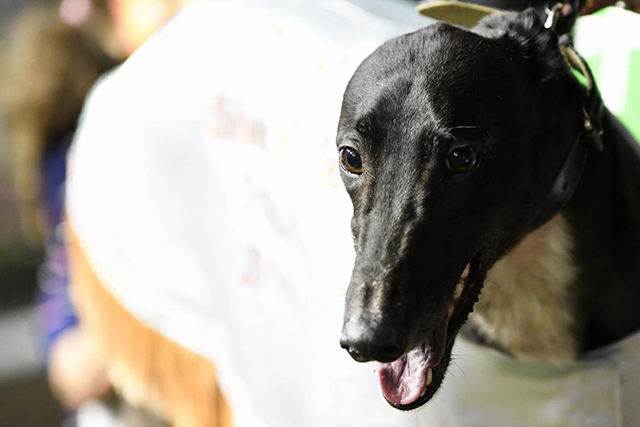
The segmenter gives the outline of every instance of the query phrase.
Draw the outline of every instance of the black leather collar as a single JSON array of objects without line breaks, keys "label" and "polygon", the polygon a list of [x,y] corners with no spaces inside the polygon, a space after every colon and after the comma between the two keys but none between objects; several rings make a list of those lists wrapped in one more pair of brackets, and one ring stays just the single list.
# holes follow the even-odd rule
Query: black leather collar
[{"label": "black leather collar", "polygon": [[573,195],[580,181],[589,150],[600,152],[605,150],[601,136],[603,131],[602,123],[604,115],[604,105],[591,71],[586,62],[578,53],[573,46],[571,37],[565,34],[559,37],[560,50],[566,61],[568,70],[575,84],[579,86],[585,94],[585,101],[582,108],[582,123],[569,152],[547,196],[534,216],[533,227],[537,228],[546,222],[566,205]]}]

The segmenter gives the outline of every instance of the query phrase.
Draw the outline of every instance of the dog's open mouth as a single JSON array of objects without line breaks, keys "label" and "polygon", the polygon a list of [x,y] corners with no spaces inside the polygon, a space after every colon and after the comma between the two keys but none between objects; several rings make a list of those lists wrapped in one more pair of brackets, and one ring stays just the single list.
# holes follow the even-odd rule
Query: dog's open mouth
[{"label": "dog's open mouth", "polygon": [[425,341],[418,345],[400,358],[392,362],[384,363],[377,362],[377,372],[384,397],[395,409],[408,410],[414,409],[429,401],[438,389],[442,381],[447,368],[453,343],[458,331],[465,322],[479,296],[483,281],[470,280],[469,271],[473,262],[468,264],[458,281],[452,295],[448,309],[438,320]]}]

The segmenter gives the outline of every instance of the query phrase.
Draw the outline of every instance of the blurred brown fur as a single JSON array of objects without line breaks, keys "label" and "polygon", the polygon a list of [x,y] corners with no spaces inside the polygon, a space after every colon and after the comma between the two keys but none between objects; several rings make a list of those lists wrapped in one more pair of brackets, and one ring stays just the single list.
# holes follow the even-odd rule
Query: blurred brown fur
[{"label": "blurred brown fur", "polygon": [[69,246],[72,293],[83,325],[88,329],[105,358],[109,367],[110,379],[129,404],[151,410],[159,416],[168,420],[176,427],[232,427],[232,413],[218,385],[215,368],[210,361],[172,341],[140,322],[106,290],[92,269],[76,238]]},{"label": "blurred brown fur", "polygon": [[81,26],[73,27],[60,20],[57,7],[32,6],[24,10],[14,23],[4,43],[0,56],[0,107],[6,135],[14,153],[15,182],[21,203],[21,216],[25,238],[32,244],[39,244],[44,226],[38,215],[40,188],[40,164],[45,149],[60,142],[62,138],[74,131],[86,95],[99,76],[116,65],[123,57],[110,21],[104,1],[94,1],[91,15]]}]

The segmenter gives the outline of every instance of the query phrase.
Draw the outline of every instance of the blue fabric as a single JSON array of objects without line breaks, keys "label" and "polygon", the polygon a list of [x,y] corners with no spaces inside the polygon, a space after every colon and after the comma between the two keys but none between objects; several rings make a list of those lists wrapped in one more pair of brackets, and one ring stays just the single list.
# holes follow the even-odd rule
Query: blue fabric
[{"label": "blue fabric", "polygon": [[68,258],[65,245],[66,240],[64,223],[64,191],[66,175],[66,162],[68,147],[73,135],[69,135],[63,139],[61,143],[46,151],[41,166],[41,176],[42,200],[47,222],[47,233],[45,241],[45,261],[40,269],[38,277],[39,286],[38,301],[41,327],[43,334],[43,347],[46,355],[49,355],[53,342],[65,331],[78,323],[77,316],[69,298],[68,289],[69,280],[68,273]]}]

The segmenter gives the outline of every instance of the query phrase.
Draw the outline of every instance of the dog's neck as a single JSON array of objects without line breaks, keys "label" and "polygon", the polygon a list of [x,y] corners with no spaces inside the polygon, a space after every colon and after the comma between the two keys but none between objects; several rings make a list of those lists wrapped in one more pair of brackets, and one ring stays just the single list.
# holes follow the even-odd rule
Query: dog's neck
[{"label": "dog's neck", "polygon": [[609,116],[605,122],[606,150],[602,153],[590,152],[580,185],[569,204],[547,223],[527,236],[489,271],[481,297],[469,321],[470,325],[467,335],[485,342],[523,360],[565,360],[574,358],[584,351],[614,342],[640,328],[640,314],[637,309],[640,302],[640,203],[632,190],[640,185],[640,156],[634,155],[628,143],[624,143],[613,118]]},{"label": "dog's neck", "polygon": [[590,153],[580,185],[571,201],[564,210],[565,216],[571,227],[575,245],[574,258],[580,270],[577,278],[582,296],[581,302],[584,315],[584,333],[583,344],[585,349],[595,348],[618,340],[640,328],[640,233],[640,200],[637,196],[637,190],[640,186],[640,153],[634,142],[626,142],[623,135],[627,132],[609,112],[604,123],[605,151],[601,153]]},{"label": "dog's neck", "polygon": [[499,348],[520,359],[527,360],[565,360],[574,358],[578,352],[578,344],[576,336],[576,302],[574,288],[578,271],[572,258],[573,242],[568,225],[560,214],[527,236],[513,249],[493,266],[487,276],[481,296],[469,321],[488,343]]}]

